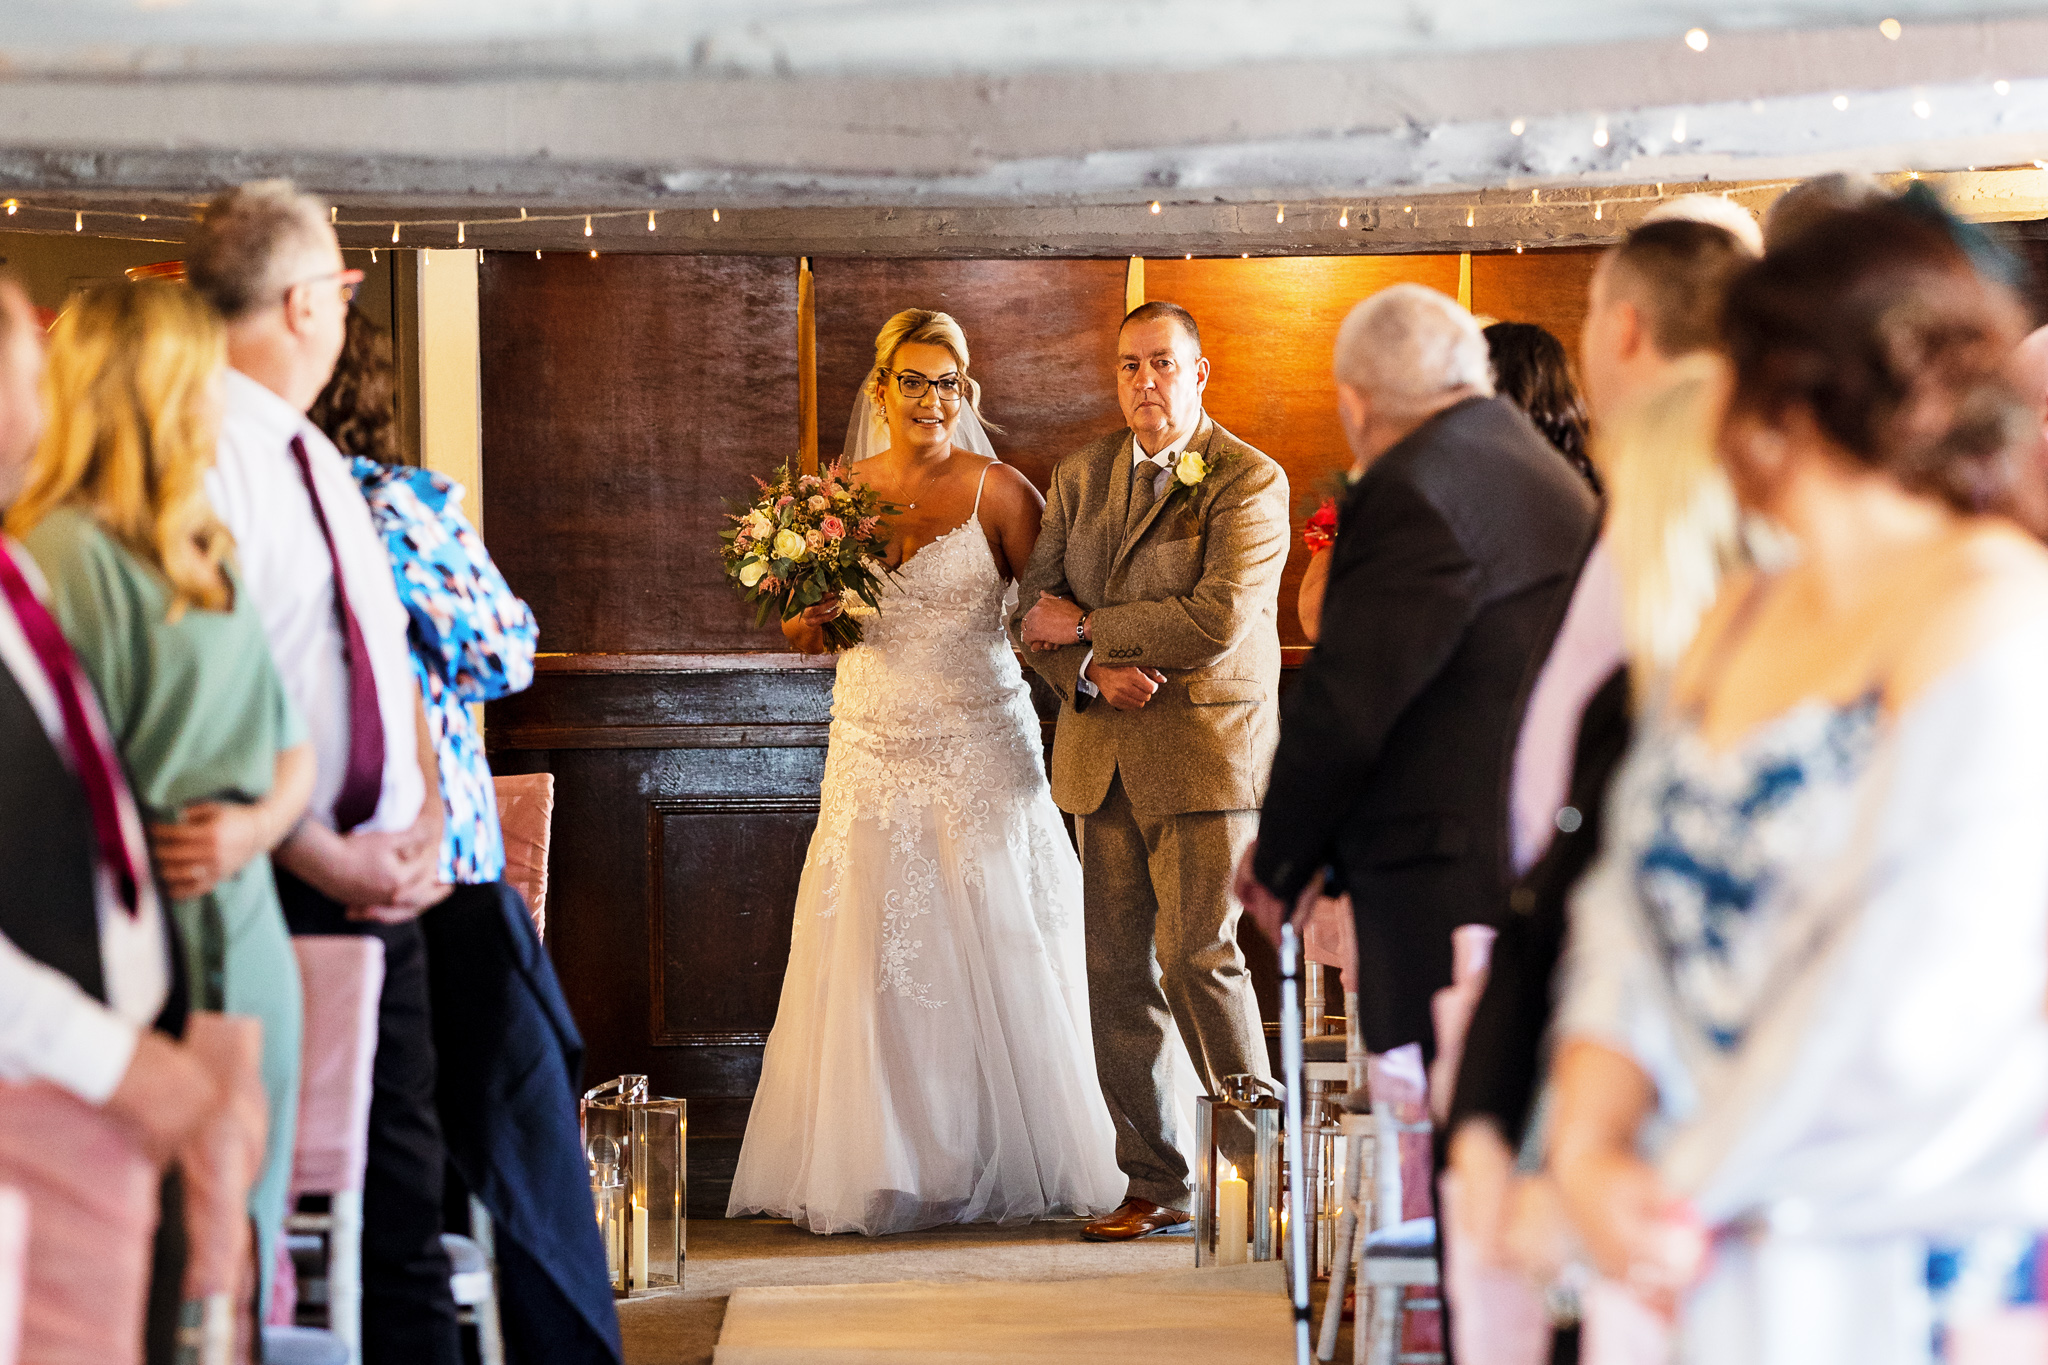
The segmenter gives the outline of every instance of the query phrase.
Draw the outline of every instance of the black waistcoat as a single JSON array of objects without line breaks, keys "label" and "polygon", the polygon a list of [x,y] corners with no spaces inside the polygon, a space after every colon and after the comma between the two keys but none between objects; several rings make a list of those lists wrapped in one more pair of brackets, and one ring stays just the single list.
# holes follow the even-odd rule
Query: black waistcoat
[{"label": "black waistcoat", "polygon": [[105,999],[94,885],[95,833],[83,788],[50,741],[32,705],[9,669],[0,665],[0,932],[30,957],[64,973],[97,999]]}]

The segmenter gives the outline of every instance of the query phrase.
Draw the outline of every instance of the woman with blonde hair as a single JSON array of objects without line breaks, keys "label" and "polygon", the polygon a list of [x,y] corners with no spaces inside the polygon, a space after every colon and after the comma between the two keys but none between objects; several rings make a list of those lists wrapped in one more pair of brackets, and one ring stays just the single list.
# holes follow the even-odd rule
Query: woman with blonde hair
[{"label": "woman with blonde hair", "polygon": [[301,1007],[298,972],[272,879],[268,854],[295,826],[311,791],[313,756],[270,657],[262,626],[233,566],[231,540],[205,499],[201,482],[215,451],[218,382],[225,364],[224,330],[205,302],[178,284],[142,283],[106,287],[83,296],[59,319],[51,338],[44,394],[50,418],[22,494],[6,519],[48,581],[52,610],[101,699],[114,740],[150,829],[151,847],[186,959],[193,1007],[256,1017],[263,1023],[262,1074],[270,1114],[263,1165],[250,1199],[265,1286],[283,1222],[295,1130]]},{"label": "woman with blonde hair", "polygon": [[[964,427],[980,432],[965,336],[947,314],[909,309],[883,327],[850,436],[850,478],[871,483],[892,503],[890,568],[878,610],[855,603],[865,636],[839,658],[819,815],[797,896],[788,967],[730,1196],[728,1217],[765,1211],[820,1232],[887,1233],[951,1222],[1018,1222],[1066,1213],[1092,1216],[1117,1206],[1125,1186],[1095,1068],[1082,935],[1081,871],[1045,778],[1039,724],[1002,620],[1006,591],[1028,561],[1039,532],[1042,499],[1018,471],[959,445]],[[791,642],[808,653],[824,649],[821,626],[839,606],[828,600],[784,625]],[[881,434],[867,436],[864,409],[882,415]]]}]

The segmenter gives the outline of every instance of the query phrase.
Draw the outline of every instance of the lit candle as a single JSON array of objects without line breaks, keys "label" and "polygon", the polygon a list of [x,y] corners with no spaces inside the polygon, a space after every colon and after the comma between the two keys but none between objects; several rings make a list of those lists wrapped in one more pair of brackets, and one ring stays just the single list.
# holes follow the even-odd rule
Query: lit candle
[{"label": "lit candle", "polygon": [[1226,1163],[1227,1176],[1219,1182],[1218,1242],[1217,1263],[1221,1265],[1245,1264],[1248,1260],[1249,1187],[1234,1165]]}]

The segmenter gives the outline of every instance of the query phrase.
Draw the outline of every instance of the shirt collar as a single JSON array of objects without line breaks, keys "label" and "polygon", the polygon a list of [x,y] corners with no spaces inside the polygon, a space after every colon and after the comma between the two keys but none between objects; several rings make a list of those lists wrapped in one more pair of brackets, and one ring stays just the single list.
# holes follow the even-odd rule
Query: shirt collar
[{"label": "shirt collar", "polygon": [[280,448],[288,443],[292,436],[318,432],[304,414],[296,410],[283,398],[250,376],[230,367],[223,377],[223,404],[227,415],[258,427],[265,437],[274,437]]},{"label": "shirt collar", "polygon": [[1178,457],[1199,434],[1207,421],[1206,412],[1201,412],[1195,425],[1186,436],[1154,455],[1148,457],[1134,437],[1132,450],[1133,470],[1140,462],[1150,462],[1161,468],[1171,468]]}]

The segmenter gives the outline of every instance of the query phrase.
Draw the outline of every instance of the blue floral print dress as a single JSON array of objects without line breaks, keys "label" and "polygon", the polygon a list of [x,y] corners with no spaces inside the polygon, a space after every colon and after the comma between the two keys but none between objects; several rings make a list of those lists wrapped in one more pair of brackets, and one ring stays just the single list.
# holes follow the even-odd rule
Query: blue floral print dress
[{"label": "blue floral print dress", "polygon": [[352,467],[391,559],[398,593],[409,614],[413,658],[438,759],[446,822],[441,873],[444,880],[462,884],[489,883],[503,877],[505,856],[492,778],[470,705],[516,693],[532,683],[538,626],[528,605],[513,593],[461,509],[462,487],[431,469],[385,465],[358,456]]}]

